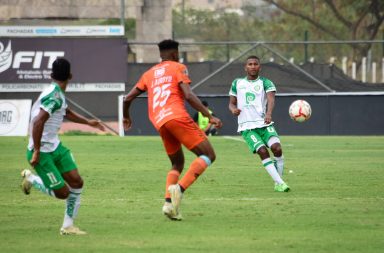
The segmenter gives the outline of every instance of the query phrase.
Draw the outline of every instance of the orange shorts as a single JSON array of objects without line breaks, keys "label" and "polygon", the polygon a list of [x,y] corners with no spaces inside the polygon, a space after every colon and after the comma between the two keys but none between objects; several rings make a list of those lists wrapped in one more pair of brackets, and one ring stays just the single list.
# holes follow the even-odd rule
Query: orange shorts
[{"label": "orange shorts", "polygon": [[163,142],[165,148],[168,155],[175,154],[181,147],[182,143],[186,148],[190,150],[192,149],[202,142],[207,139],[206,135],[190,117],[183,117],[170,120],[160,127],[159,132]]}]

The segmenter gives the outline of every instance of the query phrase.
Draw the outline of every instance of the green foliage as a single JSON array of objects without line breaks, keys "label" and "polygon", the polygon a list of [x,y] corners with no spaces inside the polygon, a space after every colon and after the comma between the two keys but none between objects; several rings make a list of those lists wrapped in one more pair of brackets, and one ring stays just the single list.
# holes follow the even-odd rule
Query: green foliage
[{"label": "green foliage", "polygon": [[[383,22],[384,18],[384,2],[375,0],[366,1],[356,0],[341,1],[343,0],[331,1],[324,0],[318,1],[311,1],[293,0],[289,1],[277,0],[264,0],[268,6],[245,6],[242,10],[244,14],[229,13],[221,9],[213,11],[187,8],[183,12],[177,9],[173,10],[173,27],[175,39],[191,38],[198,42],[205,41],[303,41],[305,32],[309,34],[309,40],[316,41],[339,40],[366,40],[379,39],[380,32],[384,32]],[[340,64],[342,57],[346,56],[350,59],[358,59],[362,56],[366,56],[369,48],[373,48],[372,58],[379,63],[382,56],[381,44],[316,44],[308,46],[308,54],[314,57],[319,62],[327,62],[331,56],[336,57]],[[226,60],[251,46],[252,45],[230,45],[200,46],[206,59]],[[276,44],[272,47],[288,58],[303,59],[304,45]],[[264,57],[273,57],[270,52]],[[335,12],[333,11],[330,3],[334,4]]]},{"label": "green foliage", "polygon": [[[169,221],[161,213],[165,178],[170,165],[159,137],[73,136],[62,136],[63,143],[70,148],[74,155],[85,183],[77,225],[90,234],[82,237],[62,237],[58,235],[64,212],[64,202],[50,198],[34,190],[27,197],[21,193],[19,171],[26,167],[25,152],[27,137],[0,137],[0,148],[3,152],[0,158],[0,240],[2,252],[27,252],[31,253],[60,252],[168,252],[262,252],[278,252],[293,253],[300,252],[323,253],[333,252],[344,253],[380,253],[384,247],[383,181],[384,177],[383,136],[364,137],[360,136],[329,137],[325,136],[282,137],[286,166],[285,178],[293,190],[288,193],[277,193],[273,191],[273,183],[261,165],[259,158],[251,154],[240,138],[236,140],[217,137],[210,138],[217,154],[217,160],[184,195],[181,209],[185,220],[178,222]],[[185,152],[187,166],[194,157],[190,152]]]}]

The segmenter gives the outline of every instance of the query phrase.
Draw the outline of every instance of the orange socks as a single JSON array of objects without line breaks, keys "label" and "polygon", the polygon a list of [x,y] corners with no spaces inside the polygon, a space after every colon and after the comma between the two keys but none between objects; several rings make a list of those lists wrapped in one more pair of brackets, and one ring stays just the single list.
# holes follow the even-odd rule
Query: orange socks
[{"label": "orange socks", "polygon": [[177,184],[178,180],[179,180],[180,172],[177,172],[179,171],[173,169],[169,171],[166,180],[165,198],[165,199],[170,198],[170,193],[168,192],[168,188],[170,185]]},{"label": "orange socks", "polygon": [[179,185],[185,190],[191,185],[192,185],[197,178],[203,173],[208,166],[207,162],[203,159],[201,157],[197,157],[191,164],[190,167],[184,176],[179,182]]}]

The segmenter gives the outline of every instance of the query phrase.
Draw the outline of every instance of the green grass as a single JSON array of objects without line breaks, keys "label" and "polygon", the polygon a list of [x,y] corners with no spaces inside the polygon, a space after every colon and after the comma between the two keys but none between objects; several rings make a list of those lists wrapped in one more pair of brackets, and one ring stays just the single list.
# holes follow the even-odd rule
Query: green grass
[{"label": "green grass", "polygon": [[[259,158],[249,153],[243,141],[217,137],[210,138],[217,153],[217,160],[185,194],[182,205],[184,220],[180,222],[169,221],[161,214],[165,177],[170,166],[159,137],[71,136],[61,136],[63,143],[72,150],[85,182],[85,186],[77,225],[90,234],[83,237],[63,237],[58,235],[64,212],[64,202],[50,198],[34,191],[27,197],[20,192],[20,169],[28,166],[25,157],[26,137],[0,137],[0,251],[5,253],[26,252],[30,253],[73,252],[175,252],[179,253],[188,252],[306,252],[349,252],[384,252],[384,136],[366,137],[355,136],[343,137],[282,137],[287,172],[285,178],[293,190],[288,193],[274,193],[273,183],[261,165]],[[185,151],[187,165],[194,157]]]}]

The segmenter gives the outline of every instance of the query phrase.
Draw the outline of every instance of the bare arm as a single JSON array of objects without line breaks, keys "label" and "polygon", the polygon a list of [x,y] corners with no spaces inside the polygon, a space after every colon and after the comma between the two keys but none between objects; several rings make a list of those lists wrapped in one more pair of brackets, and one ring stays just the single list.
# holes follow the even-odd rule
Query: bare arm
[{"label": "bare arm", "polygon": [[86,124],[93,127],[97,128],[103,131],[105,130],[104,127],[99,120],[89,119],[88,119],[77,113],[69,108],[67,108],[65,118],[73,122],[82,124]]},{"label": "bare arm", "polygon": [[130,106],[133,100],[138,96],[143,93],[143,91],[135,87],[133,88],[132,88],[130,92],[125,96],[123,104],[123,122],[124,128],[126,131],[130,129],[132,125],[132,123],[129,112]]},{"label": "bare arm", "polygon": [[180,87],[182,91],[187,102],[196,110],[202,113],[204,116],[209,118],[209,122],[213,124],[218,128],[222,128],[222,124],[221,120],[214,116],[210,114],[209,110],[203,105],[199,98],[195,95],[191,89],[189,84],[181,83],[180,82]]},{"label": "bare arm", "polygon": [[34,148],[32,157],[30,161],[29,161],[32,166],[34,166],[39,162],[40,158],[41,139],[45,123],[49,118],[50,117],[49,113],[45,111],[41,108],[39,113],[34,120],[33,124],[32,137],[34,145]]},{"label": "bare arm", "polygon": [[275,92],[267,92],[267,110],[264,121],[265,121],[266,125],[267,124],[271,123],[272,119],[272,113],[274,108],[275,102]]},{"label": "bare arm", "polygon": [[230,96],[229,103],[229,109],[233,115],[238,116],[241,112],[241,110],[237,108],[237,98],[234,96]]}]

